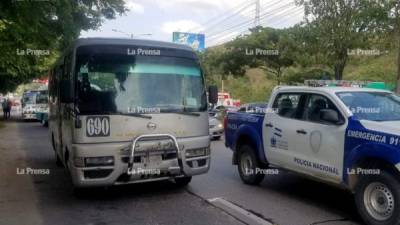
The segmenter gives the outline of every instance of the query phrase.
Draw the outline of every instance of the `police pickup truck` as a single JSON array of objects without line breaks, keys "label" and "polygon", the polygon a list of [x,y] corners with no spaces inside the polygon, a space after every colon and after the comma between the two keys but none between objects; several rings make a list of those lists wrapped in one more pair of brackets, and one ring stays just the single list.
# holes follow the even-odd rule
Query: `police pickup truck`
[{"label": "police pickup truck", "polygon": [[261,113],[230,112],[225,119],[225,145],[233,150],[233,164],[238,166],[238,171],[243,182],[247,184],[259,184],[266,174],[273,174],[269,168],[278,168],[288,170],[327,183],[347,189],[354,193],[356,205],[361,216],[367,224],[376,225],[400,224],[400,97],[390,92],[380,90],[359,88],[315,87],[280,87],[274,89],[266,111]]}]

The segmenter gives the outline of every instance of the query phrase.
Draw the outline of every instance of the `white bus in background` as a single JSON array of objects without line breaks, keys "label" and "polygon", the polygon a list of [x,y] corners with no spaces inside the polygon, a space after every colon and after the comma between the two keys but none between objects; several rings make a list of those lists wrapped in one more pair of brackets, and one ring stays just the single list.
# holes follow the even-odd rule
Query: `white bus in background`
[{"label": "white bus in background", "polygon": [[48,107],[48,90],[31,90],[23,93],[22,100],[21,99],[22,109],[22,119],[27,120],[36,120],[36,113],[39,112],[46,111]]}]

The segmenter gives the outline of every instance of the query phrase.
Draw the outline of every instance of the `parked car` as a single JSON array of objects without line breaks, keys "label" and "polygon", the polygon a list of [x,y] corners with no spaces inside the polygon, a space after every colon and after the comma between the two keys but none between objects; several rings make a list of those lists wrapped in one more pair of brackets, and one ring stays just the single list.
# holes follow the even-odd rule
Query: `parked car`
[{"label": "parked car", "polygon": [[209,130],[210,138],[214,140],[219,140],[223,134],[224,132],[224,128],[221,122],[221,121],[214,117],[209,117]]}]

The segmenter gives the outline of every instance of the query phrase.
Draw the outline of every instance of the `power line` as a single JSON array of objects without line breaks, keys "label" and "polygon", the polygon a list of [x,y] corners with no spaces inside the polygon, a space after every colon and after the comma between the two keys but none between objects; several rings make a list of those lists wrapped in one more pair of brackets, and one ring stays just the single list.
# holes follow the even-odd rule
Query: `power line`
[{"label": "power line", "polygon": [[[228,28],[218,33],[213,33],[210,35],[208,35],[208,39],[212,39],[212,38],[221,34],[225,32],[236,28],[245,26],[251,24],[252,20],[248,20],[234,26]],[[267,18],[272,15],[274,15],[270,13],[275,13],[276,10],[281,10],[281,9],[289,6],[293,4],[294,3],[289,3],[285,5],[284,5],[269,12],[267,12],[261,15],[260,19],[263,20]],[[284,10],[285,11],[288,9]]]},{"label": "power line", "polygon": [[[225,18],[217,23],[216,23],[213,25],[207,28],[207,30],[211,30],[216,27],[220,24],[226,21],[227,21],[235,16],[240,15],[241,11],[242,12],[252,5],[254,4],[252,3],[249,4],[242,8],[238,11],[231,15]],[[206,30],[205,28],[204,30]]]},{"label": "power line", "polygon": [[[195,27],[187,31],[190,32],[192,32],[201,29],[201,27],[207,26],[205,25],[208,24],[212,24],[218,21],[218,19],[224,18],[225,15],[224,14],[228,15],[232,12],[227,12],[229,13],[224,13],[219,15],[215,17],[214,17],[203,24]],[[248,7],[254,3],[249,4],[245,2],[241,3],[242,4],[237,5],[228,11],[234,11],[234,14],[237,13],[236,11],[240,12]]]},{"label": "power line", "polygon": [[229,42],[230,41],[231,41],[240,36],[246,33],[247,32],[249,32],[249,29],[247,28],[241,31],[240,32],[240,33],[235,35],[234,37],[230,37],[230,35],[228,38],[224,37],[224,39],[220,40],[219,40],[214,44],[213,44],[209,46],[214,46]]},{"label": "power line", "polygon": [[[242,18],[237,18],[241,20],[232,20],[227,23],[220,23],[219,26],[212,27],[214,28],[212,29],[208,29],[203,32],[203,33],[210,34],[208,33],[214,34],[212,33],[217,33],[220,31],[217,29],[221,29],[221,27],[227,27],[235,25],[241,22],[242,22]],[[250,18],[254,16],[255,10],[256,9],[254,9],[250,11],[245,13],[242,13],[241,16],[248,17]],[[253,20],[252,18],[251,20]]]},{"label": "power line", "polygon": [[[279,20],[274,22],[273,26],[276,27],[284,23],[285,22],[289,22],[288,19],[287,21],[285,16],[283,19]],[[303,13],[304,12],[303,10],[305,9],[300,8],[296,10],[298,11],[296,12],[291,15],[292,17],[296,15],[296,16]]]},{"label": "power line", "polygon": [[[289,14],[293,13],[297,14],[301,12],[301,11],[298,10],[303,10],[302,8],[292,7],[284,10],[279,13],[272,16],[273,15],[264,16],[262,20],[269,18],[267,17],[274,18],[275,18],[282,14]],[[225,38],[231,39],[230,37],[236,34],[230,33],[232,34],[229,34],[221,36],[220,35],[214,36],[208,39],[209,40],[207,41],[212,40],[211,43],[215,41],[215,40],[219,41],[217,43],[223,42],[227,39]],[[241,33],[235,35],[238,36],[246,32],[248,32],[249,27],[245,27],[247,28],[243,30],[240,30]],[[278,21],[282,23],[282,19]],[[285,18],[286,18],[286,16],[282,17]],[[286,13],[284,12],[289,11]],[[251,22],[250,20],[248,23]],[[283,7],[282,5],[281,9]]]},{"label": "power line", "polygon": [[[282,1],[280,0],[276,0],[276,1],[271,4],[270,4],[271,2],[268,3],[263,5],[263,7],[267,6],[271,7],[276,5],[280,3]],[[224,25],[226,26],[224,27],[228,27],[230,26],[238,24],[234,21],[232,24],[232,22]],[[217,32],[211,32],[212,30],[210,29],[208,29],[203,32],[205,33],[211,33],[213,35],[215,33],[219,33]],[[255,11],[255,9],[250,12],[252,13],[256,12]],[[253,19],[249,20],[248,20],[245,22],[249,21],[253,21]]]},{"label": "power line", "polygon": [[[273,15],[273,13],[279,12],[281,9],[289,6],[295,4],[293,3],[288,3],[280,7],[274,9],[268,12],[263,13],[260,17],[261,21],[262,20],[272,15]],[[209,37],[211,36],[215,36],[219,34],[235,28],[240,27],[242,26],[251,24],[252,20],[248,20],[238,24],[237,24],[234,26],[228,28],[218,33],[215,32],[210,35],[209,33]]]},{"label": "power line", "polygon": [[[281,20],[286,18],[287,15],[291,15],[294,14],[299,13],[296,11],[302,10],[303,10],[303,9],[295,7],[291,7],[291,8],[286,9],[271,17],[268,19],[272,20],[278,17],[282,19],[279,19],[280,22]],[[285,14],[287,14],[283,16],[280,15]],[[264,19],[266,19],[265,17]]]}]

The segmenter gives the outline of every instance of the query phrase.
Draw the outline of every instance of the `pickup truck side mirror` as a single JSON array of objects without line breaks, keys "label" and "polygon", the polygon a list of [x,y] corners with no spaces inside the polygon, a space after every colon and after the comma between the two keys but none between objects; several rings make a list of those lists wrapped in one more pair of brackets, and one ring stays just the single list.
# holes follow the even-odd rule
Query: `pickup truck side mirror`
[{"label": "pickup truck side mirror", "polygon": [[337,125],[342,125],[344,122],[340,117],[338,112],[334,110],[330,109],[324,109],[320,111],[320,119],[323,121]]},{"label": "pickup truck side mirror", "polygon": [[72,103],[73,101],[73,94],[70,81],[68,80],[61,80],[60,83],[60,101],[63,103]]},{"label": "pickup truck side mirror", "polygon": [[208,97],[209,103],[214,104],[216,104],[218,101],[218,90],[217,86],[213,85],[210,85],[208,88]]}]

